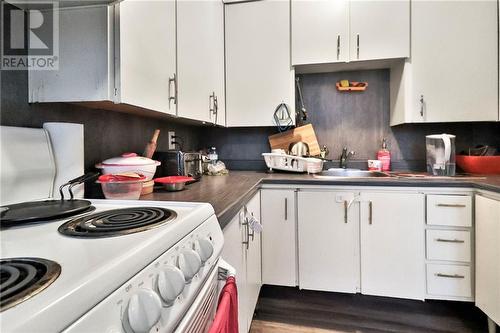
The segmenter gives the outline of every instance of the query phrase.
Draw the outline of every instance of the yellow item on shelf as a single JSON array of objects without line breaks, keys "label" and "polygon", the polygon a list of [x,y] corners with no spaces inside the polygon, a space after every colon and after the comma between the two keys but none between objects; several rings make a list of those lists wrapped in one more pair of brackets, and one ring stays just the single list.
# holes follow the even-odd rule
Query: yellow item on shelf
[{"label": "yellow item on shelf", "polygon": [[340,83],[341,87],[349,87],[349,81],[347,80],[341,80]]}]

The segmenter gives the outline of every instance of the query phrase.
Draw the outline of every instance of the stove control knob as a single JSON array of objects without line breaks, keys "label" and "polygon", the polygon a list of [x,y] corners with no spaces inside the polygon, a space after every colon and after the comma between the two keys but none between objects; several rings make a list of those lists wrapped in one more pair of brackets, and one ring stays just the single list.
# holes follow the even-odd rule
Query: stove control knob
[{"label": "stove control knob", "polygon": [[202,263],[205,263],[212,255],[214,251],[213,245],[209,239],[207,238],[201,238],[197,240],[196,240],[194,244],[194,248],[200,257]]},{"label": "stove control knob", "polygon": [[153,291],[149,289],[139,289],[136,293],[132,295],[128,304],[127,314],[130,327],[134,333],[144,333],[149,332],[152,327],[160,320],[162,305],[159,296]]},{"label": "stove control knob", "polygon": [[200,270],[201,266],[201,260],[199,254],[192,250],[184,250],[179,254],[178,261],[178,266],[184,275],[185,281],[186,283],[190,283],[195,274]]},{"label": "stove control knob", "polygon": [[169,265],[159,273],[157,283],[157,288],[161,298],[168,306],[172,305],[176,298],[181,294],[184,289],[185,285],[185,279],[184,275],[180,269],[174,266]]}]

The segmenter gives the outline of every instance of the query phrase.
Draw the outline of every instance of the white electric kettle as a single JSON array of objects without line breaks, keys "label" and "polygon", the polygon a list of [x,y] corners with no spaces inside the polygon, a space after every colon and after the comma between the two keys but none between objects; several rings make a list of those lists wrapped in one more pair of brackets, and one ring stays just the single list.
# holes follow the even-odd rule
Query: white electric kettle
[{"label": "white electric kettle", "polygon": [[447,134],[437,134],[435,135],[430,135],[426,136],[427,166],[427,171],[432,174],[438,176],[455,176],[455,136]]}]

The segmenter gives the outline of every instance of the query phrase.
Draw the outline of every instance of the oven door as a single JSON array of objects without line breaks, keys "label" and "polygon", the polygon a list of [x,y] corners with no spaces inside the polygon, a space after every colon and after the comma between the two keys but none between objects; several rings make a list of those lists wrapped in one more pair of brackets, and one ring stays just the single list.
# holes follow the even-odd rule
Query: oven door
[{"label": "oven door", "polygon": [[204,333],[208,331],[213,321],[217,307],[219,295],[218,276],[218,268],[215,267],[201,289],[197,297],[176,329],[175,333]]},{"label": "oven door", "polygon": [[225,284],[228,276],[235,276],[236,273],[233,267],[228,264],[221,258],[219,258],[218,263],[209,276],[204,285],[201,289],[197,297],[189,309],[176,329],[174,333],[204,333],[208,332],[213,322],[216,312],[220,293]]}]

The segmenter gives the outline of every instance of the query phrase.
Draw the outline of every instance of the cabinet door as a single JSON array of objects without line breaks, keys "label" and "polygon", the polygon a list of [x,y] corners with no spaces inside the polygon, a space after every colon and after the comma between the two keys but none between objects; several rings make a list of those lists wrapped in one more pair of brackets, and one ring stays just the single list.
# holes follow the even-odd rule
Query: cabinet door
[{"label": "cabinet door", "polygon": [[412,60],[412,77],[413,85],[410,105],[413,111],[413,118],[421,122],[486,121],[498,121],[498,40],[497,1],[412,1]]},{"label": "cabinet door", "polygon": [[[224,30],[223,5],[222,1],[202,1],[181,0],[177,2],[178,66],[178,116],[192,119],[225,125],[224,70]],[[214,93],[217,97],[219,110],[217,116],[210,110],[214,108],[213,97],[209,97]]]},{"label": "cabinet door", "polygon": [[348,61],[348,12],[349,4],[347,0],[318,0],[314,1],[304,0],[291,0],[291,7],[292,49],[292,65],[323,63],[343,62]]},{"label": "cabinet door", "polygon": [[395,58],[404,58],[410,56],[410,0],[405,0],[383,1],[375,0],[365,1],[362,0],[358,1],[350,1],[350,57],[351,61],[360,60],[388,59]]},{"label": "cabinet door", "polygon": [[415,299],[423,299],[425,288],[424,248],[425,198],[423,194],[411,193],[368,193],[362,193],[360,224],[361,262],[361,290],[362,294]]},{"label": "cabinet door", "polygon": [[261,209],[263,230],[262,237],[262,282],[266,284],[288,286],[297,286],[296,271],[296,230],[295,207],[295,192],[292,190],[281,190],[265,189],[261,191]]},{"label": "cabinet door", "polygon": [[500,324],[500,243],[500,202],[492,199],[476,195],[476,219],[475,223],[476,247],[476,293],[475,295],[476,305],[494,321],[498,324]]},{"label": "cabinet door", "polygon": [[299,287],[305,289],[355,293],[359,284],[359,203],[353,203],[350,207],[346,206],[354,197],[354,193],[341,192],[307,191],[299,191],[297,201],[298,211],[297,215],[298,227]]},{"label": "cabinet door", "polygon": [[175,104],[169,102],[170,83],[168,78],[173,78],[176,71],[176,40],[175,1],[140,1],[126,0],[117,4],[119,25],[116,38],[119,45],[119,53],[116,74],[116,78],[119,94],[118,102],[175,115]]},{"label": "cabinet door", "polygon": [[246,240],[245,229],[240,222],[240,213],[232,219],[232,220],[224,229],[224,246],[222,252],[222,258],[228,263],[236,269],[236,282],[238,290],[238,314],[239,332],[248,332],[249,326],[248,327],[247,308],[247,295],[246,260],[246,249],[242,243],[245,238]]},{"label": "cabinet door", "polygon": [[[262,265],[261,258],[261,233],[252,232],[252,229],[249,229],[251,235],[249,238],[248,248],[246,252],[247,270],[247,317],[248,327],[250,327],[262,283],[262,278],[261,269]],[[257,193],[246,205],[248,213],[252,215],[259,221],[261,220],[260,203],[260,193]]]},{"label": "cabinet door", "polygon": [[226,50],[226,106],[227,126],[275,126],[273,114],[276,108],[282,102],[287,104],[293,123],[295,122],[294,111],[294,71],[290,65],[290,50],[289,1],[263,1],[239,3],[225,5],[226,14],[225,18]]}]

